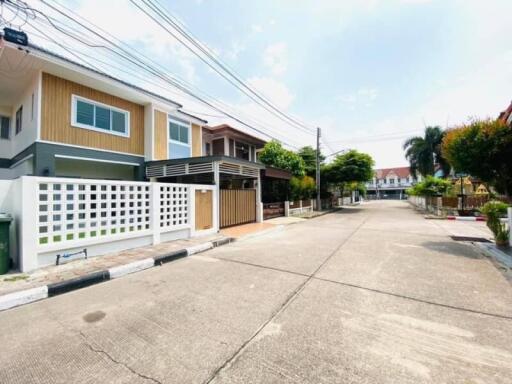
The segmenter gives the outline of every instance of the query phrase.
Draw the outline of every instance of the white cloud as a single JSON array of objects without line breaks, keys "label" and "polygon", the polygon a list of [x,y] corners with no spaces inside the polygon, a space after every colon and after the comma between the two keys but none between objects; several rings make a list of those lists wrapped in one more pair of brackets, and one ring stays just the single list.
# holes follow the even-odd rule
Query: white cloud
[{"label": "white cloud", "polygon": [[377,99],[379,91],[375,88],[368,88],[364,87],[359,89],[353,93],[340,95],[337,99],[339,102],[347,106],[349,109],[354,110],[361,106],[368,107],[372,106],[374,102]]},{"label": "white cloud", "polygon": [[251,32],[254,33],[254,34],[263,32],[263,28],[262,26],[257,24],[253,24],[252,26],[251,24]]},{"label": "white cloud", "polygon": [[280,42],[269,45],[265,50],[263,54],[263,64],[270,69],[271,73],[275,75],[280,75],[286,72],[288,64],[287,51],[287,46],[284,42]]},{"label": "white cloud", "polygon": [[225,56],[229,59],[233,61],[234,61],[238,60],[240,53],[241,53],[246,50],[246,44],[243,42],[239,40],[234,40],[231,44],[230,48],[226,51]]},{"label": "white cloud", "polygon": [[248,83],[262,94],[269,99],[274,103],[281,108],[286,109],[291,105],[295,97],[285,84],[276,80],[272,78],[266,77],[253,77],[248,79]]},{"label": "white cloud", "polygon": [[[195,65],[197,58],[185,47],[173,37],[146,16],[131,3],[125,0],[111,0],[107,2],[100,0],[83,0],[73,4],[73,10],[87,20],[91,21],[98,26],[125,42],[144,52],[154,60],[163,64],[170,63],[178,65],[182,76],[189,82],[198,82]],[[135,26],[144,25],[140,28]],[[98,13],[98,9],[103,10]]]}]

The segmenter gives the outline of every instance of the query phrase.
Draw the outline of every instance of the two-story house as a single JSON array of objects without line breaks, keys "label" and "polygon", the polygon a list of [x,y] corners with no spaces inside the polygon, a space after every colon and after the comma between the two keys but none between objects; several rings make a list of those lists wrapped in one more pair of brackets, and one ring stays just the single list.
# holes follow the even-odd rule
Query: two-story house
[{"label": "two-story house", "polygon": [[406,190],[422,179],[420,174],[416,179],[411,173],[409,167],[400,167],[394,168],[376,169],[372,181],[366,183],[367,195],[369,199],[402,199],[406,197]]},{"label": "two-story house", "polygon": [[[78,63],[34,45],[22,46],[2,41],[0,62],[0,179],[14,179],[23,175],[137,181],[149,180],[153,181],[212,184],[219,188],[219,208],[222,226],[261,220],[258,210],[261,199],[260,170],[265,167],[257,161],[257,152],[265,145],[264,141],[227,125],[208,127],[206,121],[182,111],[179,103]],[[234,198],[223,198],[222,190],[250,190],[242,207],[234,203]],[[240,210],[249,210],[239,218],[235,217]],[[234,218],[223,220],[231,212]]]}]

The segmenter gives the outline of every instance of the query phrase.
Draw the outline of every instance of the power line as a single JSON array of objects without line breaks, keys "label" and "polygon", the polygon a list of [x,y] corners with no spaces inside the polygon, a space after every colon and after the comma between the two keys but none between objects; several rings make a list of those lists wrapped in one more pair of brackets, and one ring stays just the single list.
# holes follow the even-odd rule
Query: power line
[{"label": "power line", "polygon": [[[307,133],[313,133],[311,128],[299,122],[282,111],[271,102],[261,95],[243,80],[234,70],[230,68],[217,57],[208,46],[201,42],[179,23],[175,21],[175,17],[170,14],[157,0],[158,6],[151,0],[142,0],[142,2],[189,42],[215,64],[214,65],[193,49],[179,37],[165,26],[152,15],[133,0],[130,0],[135,6],[149,17],[202,61],[221,76],[265,109],[290,124],[291,123],[296,127]],[[261,102],[272,109],[270,110],[261,104]]]},{"label": "power line", "polygon": [[[103,48],[114,53],[123,59],[144,70],[177,88],[181,91],[213,109],[218,111],[249,128],[266,136],[277,140],[282,141],[258,128],[253,125],[246,122],[231,113],[224,110],[215,105],[211,102],[189,90],[177,80],[148,64],[122,47],[108,39],[100,35],[92,29],[43,0],[41,0],[44,4],[68,19],[77,24],[99,38],[116,48],[116,50],[104,45],[92,44],[76,36],[61,28],[56,27],[50,18],[43,12],[38,9],[32,8],[31,9],[46,18],[50,24],[62,33],[80,42],[85,45],[96,48]],[[8,0],[16,8],[16,4]],[[297,147],[288,143],[292,147]],[[140,62],[145,64],[144,66]]]}]

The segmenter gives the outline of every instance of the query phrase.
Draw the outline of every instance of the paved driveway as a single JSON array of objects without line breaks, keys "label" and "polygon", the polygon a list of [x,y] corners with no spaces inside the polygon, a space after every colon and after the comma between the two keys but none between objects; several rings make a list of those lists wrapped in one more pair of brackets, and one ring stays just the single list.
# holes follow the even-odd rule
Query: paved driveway
[{"label": "paved driveway", "polygon": [[424,219],[402,202],[385,201],[371,203],[297,224],[287,226],[157,268],[37,303],[0,313],[0,383],[378,383],[512,383],[512,287],[501,271],[467,244],[454,242],[448,237],[453,231],[464,232],[464,227]]}]

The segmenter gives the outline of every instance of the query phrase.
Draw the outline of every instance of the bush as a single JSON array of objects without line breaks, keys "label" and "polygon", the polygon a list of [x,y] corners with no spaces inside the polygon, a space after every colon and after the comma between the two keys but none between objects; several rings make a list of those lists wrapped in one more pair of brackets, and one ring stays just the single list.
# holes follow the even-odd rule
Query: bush
[{"label": "bush", "polygon": [[310,199],[314,194],[316,189],[316,185],[315,181],[312,177],[306,176],[299,177],[295,176],[290,179],[291,195],[292,199],[295,200]]},{"label": "bush", "polygon": [[505,216],[506,216],[507,212],[508,205],[502,202],[498,201],[489,201],[481,208],[481,212],[487,216],[487,226],[493,233],[497,244],[503,244],[507,242],[509,238],[509,232],[506,227],[506,223],[501,223],[500,219]]},{"label": "bush", "polygon": [[449,192],[452,186],[450,181],[435,177],[431,176],[427,176],[423,181],[415,185],[411,188],[407,189],[406,194],[414,196],[433,196],[438,195],[445,194]]}]

